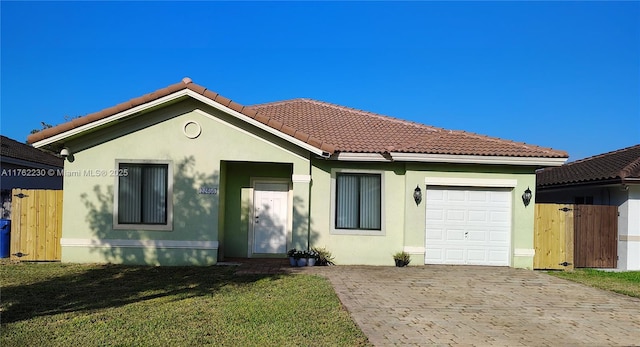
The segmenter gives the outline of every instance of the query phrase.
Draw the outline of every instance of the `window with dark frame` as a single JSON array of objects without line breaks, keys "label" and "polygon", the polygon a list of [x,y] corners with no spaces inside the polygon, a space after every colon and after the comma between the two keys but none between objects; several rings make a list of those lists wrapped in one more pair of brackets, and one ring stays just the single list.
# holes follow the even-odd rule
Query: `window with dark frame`
[{"label": "window with dark frame", "polygon": [[118,224],[140,224],[161,225],[167,223],[168,164],[149,164],[119,163],[119,172],[123,173],[118,179]]},{"label": "window with dark frame", "polygon": [[336,173],[336,182],[335,229],[344,229],[381,230],[381,190],[381,174],[343,173]]}]

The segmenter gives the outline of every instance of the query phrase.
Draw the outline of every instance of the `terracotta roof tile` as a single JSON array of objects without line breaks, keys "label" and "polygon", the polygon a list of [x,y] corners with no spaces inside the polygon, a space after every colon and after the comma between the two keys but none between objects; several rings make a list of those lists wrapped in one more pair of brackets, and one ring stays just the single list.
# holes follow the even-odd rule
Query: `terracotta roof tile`
[{"label": "terracotta roof tile", "polygon": [[567,158],[566,152],[459,131],[452,131],[380,115],[373,113],[310,99],[296,99],[246,107],[194,83],[187,77],[180,82],[117,105],[29,136],[28,142],[33,143],[67,131],[82,125],[99,120],[163,97],[184,89],[193,91],[271,127],[330,154],[335,152],[386,153],[390,151],[410,153],[474,155]]},{"label": "terracotta roof tile", "polygon": [[592,183],[601,181],[618,180],[622,181],[627,180],[635,180],[640,179],[640,144],[629,147],[583,159],[553,168],[547,168],[537,173],[537,185],[541,187],[551,187],[557,185],[577,184]]},{"label": "terracotta roof tile", "polygon": [[232,101],[229,105],[228,107],[237,112],[239,112],[241,113],[244,107],[244,106]]},{"label": "terracotta roof tile", "polygon": [[214,99],[219,95],[213,91],[207,90],[202,94],[206,97],[212,100],[216,100]]},{"label": "terracotta roof tile", "polygon": [[534,157],[567,158],[567,152],[460,131],[452,131],[380,115],[355,109],[309,99],[294,99],[292,100],[256,105],[251,106],[260,114],[277,119],[286,124],[333,145],[337,152],[383,153],[392,151],[396,152],[436,154]]}]

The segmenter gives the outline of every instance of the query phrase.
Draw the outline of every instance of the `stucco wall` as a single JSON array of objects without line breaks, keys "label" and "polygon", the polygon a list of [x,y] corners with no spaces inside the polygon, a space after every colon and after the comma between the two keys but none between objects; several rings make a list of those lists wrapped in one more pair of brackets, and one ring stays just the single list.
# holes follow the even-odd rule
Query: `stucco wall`
[{"label": "stucco wall", "polygon": [[[185,101],[136,117],[66,143],[73,154],[72,162],[65,161],[62,262],[90,262],[137,263],[177,265],[182,264],[212,264],[217,261],[218,243],[222,222],[220,218],[220,194],[199,194],[200,188],[220,188],[220,162],[229,160],[280,163],[291,163],[293,172],[308,173],[308,160],[305,153],[278,138],[251,127],[219,111],[194,101]],[[170,160],[173,166],[173,229],[169,231],[131,230],[113,230],[113,212],[116,159],[149,160]],[[184,132],[193,137],[199,125],[200,135],[190,139]],[[302,200],[308,199],[303,190]]]},{"label": "stucco wall", "polygon": [[[392,254],[403,249],[404,231],[404,210],[405,206],[404,187],[404,164],[347,163],[341,162],[315,160],[312,172],[311,236],[310,241],[312,246],[326,247],[335,257],[337,264],[393,265]],[[366,232],[360,235],[349,235],[332,233],[331,209],[334,205],[331,200],[331,169],[349,169],[353,172],[359,172],[359,170],[378,171],[382,173],[384,186],[382,195],[383,203],[383,235],[366,235]]]},{"label": "stucco wall", "polygon": [[[510,266],[532,269],[534,248],[533,241],[534,211],[533,202],[526,208],[522,202],[521,195],[528,187],[535,193],[535,177],[533,168],[480,165],[410,164],[400,163],[350,163],[319,161],[315,160],[313,169],[312,200],[311,215],[312,245],[325,247],[333,253],[338,264],[393,265],[392,254],[398,251],[405,250],[412,254],[412,265],[424,264],[425,232],[425,201],[416,206],[413,197],[413,192],[416,186],[420,186],[424,196],[426,192],[425,178],[430,177],[450,177],[457,178],[505,180],[516,181],[516,186],[511,189],[512,219],[511,254]],[[384,172],[384,235],[339,235],[331,232],[331,209],[335,207],[331,200],[331,172],[336,169],[367,170],[379,170]]]}]

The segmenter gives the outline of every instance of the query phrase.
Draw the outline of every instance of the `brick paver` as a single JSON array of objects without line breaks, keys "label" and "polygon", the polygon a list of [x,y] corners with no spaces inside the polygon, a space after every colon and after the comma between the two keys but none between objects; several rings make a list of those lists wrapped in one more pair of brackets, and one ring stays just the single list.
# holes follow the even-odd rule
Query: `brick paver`
[{"label": "brick paver", "polygon": [[[429,266],[393,267],[347,266],[292,268],[281,267],[279,271],[291,273],[301,272],[318,274],[328,278],[344,306],[348,309],[353,319],[374,345],[381,346],[640,346],[640,299],[617,294],[589,287],[534,271],[501,267],[461,266]],[[249,273],[260,270],[240,266],[240,272]],[[269,273],[278,272],[272,267],[268,268]]]},{"label": "brick paver", "polygon": [[342,302],[362,330],[375,346],[428,346],[432,345],[479,346],[640,346],[640,299],[625,296],[581,285],[534,271],[499,267],[455,266],[421,266],[401,268],[389,267],[340,266],[313,269],[330,280]]}]

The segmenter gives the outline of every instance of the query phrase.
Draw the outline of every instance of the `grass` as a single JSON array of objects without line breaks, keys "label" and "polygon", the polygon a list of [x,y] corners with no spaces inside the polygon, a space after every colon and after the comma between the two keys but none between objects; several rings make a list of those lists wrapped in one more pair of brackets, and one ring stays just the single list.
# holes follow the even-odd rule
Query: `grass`
[{"label": "grass", "polygon": [[0,277],[2,285],[0,344],[4,346],[30,346],[35,345],[58,346],[283,346],[369,346],[368,341],[343,308],[328,281],[321,277],[303,274],[287,275],[236,275],[234,267],[217,266],[205,267],[147,267],[139,266],[18,263],[0,265]]},{"label": "grass", "polygon": [[640,271],[612,272],[590,269],[576,269],[575,271],[553,272],[548,272],[548,274],[594,287],[619,293],[634,297],[640,298]]}]

